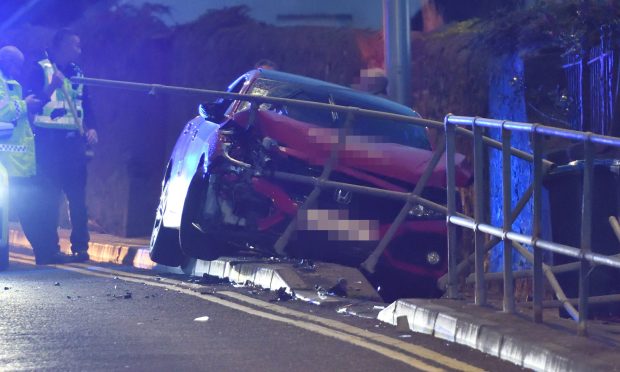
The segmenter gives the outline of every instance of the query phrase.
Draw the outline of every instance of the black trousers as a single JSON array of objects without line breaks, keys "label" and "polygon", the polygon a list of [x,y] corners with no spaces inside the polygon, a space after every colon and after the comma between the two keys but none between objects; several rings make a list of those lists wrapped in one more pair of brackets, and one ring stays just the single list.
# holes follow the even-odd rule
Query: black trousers
[{"label": "black trousers", "polygon": [[29,211],[35,211],[35,216],[27,219],[35,226],[23,228],[33,247],[34,252],[37,257],[42,257],[59,251],[58,225],[59,221],[59,205],[62,192],[66,195],[69,206],[69,213],[72,229],[70,238],[72,252],[87,251],[90,238],[88,230],[88,218],[86,202],[87,160],[85,153],[85,140],[75,131],[48,129],[38,129],[35,138],[37,165],[36,185],[33,200],[35,204]]}]

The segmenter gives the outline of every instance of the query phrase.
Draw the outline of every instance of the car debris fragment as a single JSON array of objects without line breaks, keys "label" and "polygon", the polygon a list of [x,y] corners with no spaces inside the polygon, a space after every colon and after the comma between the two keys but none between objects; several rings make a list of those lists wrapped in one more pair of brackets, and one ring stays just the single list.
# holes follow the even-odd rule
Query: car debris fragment
[{"label": "car debris fragment", "polygon": [[286,288],[284,287],[280,287],[279,289],[275,291],[275,297],[272,301],[271,299],[270,302],[283,302],[288,301],[294,298],[294,293],[292,294],[288,293]]}]

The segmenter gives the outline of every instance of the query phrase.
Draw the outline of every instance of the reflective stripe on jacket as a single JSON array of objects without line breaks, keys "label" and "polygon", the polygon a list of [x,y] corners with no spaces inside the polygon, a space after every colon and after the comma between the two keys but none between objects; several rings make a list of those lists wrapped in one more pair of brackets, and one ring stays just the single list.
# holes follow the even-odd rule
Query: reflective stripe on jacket
[{"label": "reflective stripe on jacket", "polygon": [[[49,102],[43,106],[41,114],[36,115],[34,119],[33,124],[40,127],[70,130],[79,130],[80,126],[78,122],[71,111],[70,106],[65,96],[62,88],[57,88],[52,94]],[[69,79],[65,78],[63,82],[63,88],[68,93],[74,104],[77,112],[77,116],[82,120],[83,116],[82,97],[83,89],[83,85],[79,84],[75,90]],[[44,71],[45,79],[45,88],[51,84],[54,72],[54,68],[50,60],[45,59],[38,62]],[[83,76],[79,74],[76,76]]]},{"label": "reflective stripe on jacket", "polygon": [[9,176],[14,177],[26,177],[34,175],[36,170],[35,161],[35,155],[34,138],[32,130],[28,121],[27,108],[22,96],[22,90],[21,86],[17,81],[6,79],[0,70],[0,128],[0,161],[4,166]]}]

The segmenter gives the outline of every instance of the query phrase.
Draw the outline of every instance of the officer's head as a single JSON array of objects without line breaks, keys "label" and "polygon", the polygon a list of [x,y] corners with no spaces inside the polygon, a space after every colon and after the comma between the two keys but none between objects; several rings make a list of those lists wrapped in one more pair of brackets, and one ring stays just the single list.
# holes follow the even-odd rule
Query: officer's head
[{"label": "officer's head", "polygon": [[9,45],[4,47],[0,48],[0,69],[6,77],[15,79],[15,78],[19,77],[24,61],[24,55],[17,47]]},{"label": "officer's head", "polygon": [[279,69],[276,63],[268,59],[260,59],[260,60],[256,62],[256,63],[254,67],[256,69],[262,68],[261,69],[275,70]]},{"label": "officer's head", "polygon": [[76,61],[81,53],[81,48],[80,39],[77,33],[69,29],[62,29],[57,31],[52,40],[52,50],[53,56],[58,62],[62,64]]}]

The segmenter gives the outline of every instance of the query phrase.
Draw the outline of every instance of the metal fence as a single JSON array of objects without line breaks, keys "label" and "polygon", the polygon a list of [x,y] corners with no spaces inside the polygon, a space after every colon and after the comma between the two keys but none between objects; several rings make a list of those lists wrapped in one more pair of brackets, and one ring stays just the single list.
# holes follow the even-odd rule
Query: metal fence
[{"label": "metal fence", "polygon": [[[475,238],[475,303],[483,306],[487,301],[483,263],[486,251],[500,239],[505,242],[504,247],[513,247],[533,264],[533,295],[534,321],[542,322],[544,274],[554,289],[557,297],[571,317],[578,322],[578,332],[586,335],[588,310],[588,276],[591,264],[604,265],[620,269],[620,258],[592,252],[592,197],[594,189],[593,164],[595,144],[620,147],[620,139],[618,138],[534,124],[471,117],[447,116],[445,120],[446,132],[446,150],[448,154],[447,176],[448,216],[448,247],[451,257],[457,253],[456,227],[461,226],[473,230]],[[550,168],[543,163],[544,142],[543,136],[559,137],[582,142],[584,146],[583,200],[581,218],[581,247],[573,247],[541,239],[542,184],[543,176]],[[488,224],[480,202],[476,204],[474,216],[463,218],[457,214],[455,208],[454,157],[455,151],[454,144],[457,125],[472,127],[473,132],[475,193],[476,200],[483,200],[485,187],[483,141],[483,128],[501,129],[503,169],[503,226],[499,227]],[[511,210],[510,136],[513,131],[521,131],[531,133],[533,140],[533,148],[534,182],[515,210]],[[555,278],[552,268],[542,263],[543,250],[579,259],[579,292],[578,311],[566,296]],[[504,250],[504,284],[503,307],[505,312],[515,312],[512,259],[512,250]],[[533,195],[534,212],[531,236],[515,233],[511,227],[518,210]],[[458,268],[452,263],[449,267],[447,290],[450,297],[456,297]],[[485,234],[494,237],[489,243],[485,243]],[[528,245],[533,248],[533,255],[523,245]]]},{"label": "metal fence", "polygon": [[571,128],[575,130],[584,130],[606,135],[612,134],[614,115],[613,110],[619,87],[618,72],[618,64],[615,57],[617,47],[614,46],[614,40],[617,44],[617,34],[615,40],[610,26],[602,26],[600,30],[600,42],[588,50],[582,50],[565,56],[563,65],[567,78],[567,90],[570,98],[569,113]]},{"label": "metal fence", "polygon": [[[315,186],[300,209],[307,208],[319,195],[323,189],[338,189],[404,201],[403,207],[374,250],[361,265],[372,274],[381,255],[415,203],[445,214],[448,227],[448,274],[438,282],[447,292],[448,298],[459,298],[459,276],[473,259],[475,268],[475,301],[479,306],[487,303],[483,260],[486,252],[501,240],[506,242],[505,246],[512,246],[533,263],[534,289],[533,297],[534,321],[541,322],[543,305],[543,273],[555,291],[557,298],[579,325],[579,332],[585,335],[588,303],[588,271],[591,264],[620,268],[620,258],[593,253],[591,245],[591,221],[592,213],[591,196],[593,188],[593,145],[598,144],[620,147],[620,139],[612,137],[534,124],[461,116],[446,116],[444,123],[414,117],[338,105],[281,98],[258,96],[199,89],[85,78],[73,78],[74,82],[103,87],[136,90],[151,94],[164,93],[197,95],[214,98],[226,98],[251,102],[251,110],[256,111],[259,103],[278,103],[343,113],[347,115],[344,127],[332,148],[330,158],[319,177],[276,171],[272,177]],[[398,192],[356,184],[333,181],[329,179],[338,162],[338,152],[343,145],[347,128],[355,125],[355,119],[359,116],[391,119],[445,131],[445,139],[434,151],[432,158],[412,192]],[[573,247],[540,239],[541,228],[542,178],[554,164],[543,158],[544,146],[542,136],[553,136],[584,142],[585,170],[583,180],[583,200],[580,247]],[[484,146],[502,150],[503,159],[504,221],[501,227],[491,225],[485,221],[484,203],[476,203],[473,218],[456,211],[455,160],[456,134],[473,138],[475,193],[477,202],[485,199]],[[534,180],[515,208],[511,209],[510,188],[511,184],[510,161],[512,155],[534,163]],[[440,205],[421,196],[427,182],[445,152],[447,175],[447,205]],[[579,313],[565,295],[555,278],[554,272],[579,268]],[[514,273],[512,267],[512,250],[506,250],[504,256],[504,312],[515,312],[513,280],[515,276],[530,275],[526,272]],[[511,225],[533,195],[534,204],[533,232],[531,237],[511,231]],[[458,242],[456,229],[460,226],[475,231],[475,254],[458,263]],[[533,134],[534,154],[510,147],[510,140],[512,131],[524,131]],[[577,258],[580,262],[575,265],[569,264],[553,268],[543,264],[542,250]],[[293,220],[273,248],[282,254],[295,228]],[[497,128],[501,130],[501,143],[483,135],[484,128]],[[620,240],[620,227],[615,219],[615,232]],[[533,246],[533,255],[523,245]]]}]

